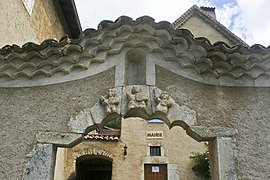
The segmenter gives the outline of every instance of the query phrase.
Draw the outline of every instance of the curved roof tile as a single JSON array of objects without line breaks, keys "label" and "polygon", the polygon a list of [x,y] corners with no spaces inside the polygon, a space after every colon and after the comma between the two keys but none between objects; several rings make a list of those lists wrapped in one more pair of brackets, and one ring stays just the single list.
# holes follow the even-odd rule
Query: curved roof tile
[{"label": "curved roof tile", "polygon": [[[218,42],[212,45],[209,40],[205,38],[194,38],[190,31],[186,30],[177,30],[168,22],[164,21],[156,23],[151,17],[144,16],[134,20],[126,16],[122,16],[115,21],[103,21],[99,24],[98,29],[88,29],[83,32],[78,39],[69,39],[67,36],[58,42],[54,40],[46,40],[39,45],[32,43],[27,43],[21,47],[15,45],[3,47],[0,51],[0,86],[5,87],[43,85],[69,81],[89,76],[96,73],[92,66],[110,66],[118,65],[112,63],[109,65],[106,60],[109,56],[121,53],[124,49],[129,48],[140,47],[146,49],[148,53],[158,53],[168,63],[179,64],[179,74],[191,79],[206,83],[220,85],[231,85],[266,86],[270,85],[269,74],[270,76],[270,48],[259,45],[255,45],[248,47],[241,45],[230,46],[223,42]],[[78,70],[84,73],[75,76],[69,76],[69,74],[78,73]],[[192,78],[187,75],[189,71],[193,72]],[[241,82],[242,78],[249,79]],[[222,83],[219,82],[222,77]]]}]

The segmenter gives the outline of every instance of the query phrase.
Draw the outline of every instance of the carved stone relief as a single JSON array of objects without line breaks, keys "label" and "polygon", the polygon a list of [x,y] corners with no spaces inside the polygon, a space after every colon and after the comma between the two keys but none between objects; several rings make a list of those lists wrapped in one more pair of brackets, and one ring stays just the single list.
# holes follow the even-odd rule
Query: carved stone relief
[{"label": "carved stone relief", "polygon": [[108,90],[105,96],[102,96],[98,97],[98,101],[95,105],[90,108],[90,110],[93,120],[94,124],[100,124],[105,123],[110,120],[113,119],[119,118],[121,113],[120,111],[121,103],[122,87],[116,87]]},{"label": "carved stone relief", "polygon": [[154,93],[154,97],[157,104],[155,108],[155,112],[159,112],[167,114],[168,110],[168,108],[172,107],[173,103],[172,98],[171,100],[170,96],[167,91],[162,91],[160,95],[159,96],[155,90]]},{"label": "carved stone relief", "polygon": [[152,87],[139,85],[135,85],[131,86],[110,88],[105,96],[101,96],[96,104],[90,108],[87,108],[80,112],[75,116],[70,118],[69,125],[71,131],[77,133],[87,133],[89,127],[103,125],[107,122],[114,119],[122,117],[140,117],[146,119],[151,119],[155,118],[163,120],[166,124],[179,123],[183,127],[191,126],[196,124],[196,112],[188,107],[184,105],[178,105],[168,93],[168,92],[160,90],[156,87]]},{"label": "carved stone relief", "polygon": [[141,88],[137,86],[133,86],[131,92],[129,92],[127,93],[128,99],[128,110],[129,110],[133,109],[138,108],[145,110],[146,110],[146,104],[149,99],[148,95],[143,93],[142,92]]},{"label": "carved stone relief", "polygon": [[106,113],[112,113],[117,112],[117,110],[119,103],[119,97],[116,96],[116,91],[113,87],[113,89],[109,89],[107,95],[105,97],[103,96],[100,97],[100,101],[105,108]]}]

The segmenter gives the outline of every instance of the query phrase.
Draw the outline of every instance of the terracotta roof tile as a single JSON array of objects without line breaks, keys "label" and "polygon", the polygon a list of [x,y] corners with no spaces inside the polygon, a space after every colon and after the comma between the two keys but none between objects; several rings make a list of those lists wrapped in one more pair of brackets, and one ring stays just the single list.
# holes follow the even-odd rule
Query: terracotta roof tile
[{"label": "terracotta roof tile", "polygon": [[97,133],[90,133],[86,135],[84,135],[84,139],[87,140],[101,140],[114,141],[118,141],[120,138],[120,131],[118,130],[97,130]]}]

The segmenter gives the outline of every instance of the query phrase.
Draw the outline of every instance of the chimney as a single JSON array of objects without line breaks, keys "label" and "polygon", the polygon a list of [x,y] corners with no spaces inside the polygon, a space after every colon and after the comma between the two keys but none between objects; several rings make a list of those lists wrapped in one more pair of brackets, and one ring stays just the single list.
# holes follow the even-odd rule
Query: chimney
[{"label": "chimney", "polygon": [[204,11],[203,12],[210,16],[211,17],[215,19],[216,19],[215,8],[213,7],[205,7],[201,6],[200,9]]}]

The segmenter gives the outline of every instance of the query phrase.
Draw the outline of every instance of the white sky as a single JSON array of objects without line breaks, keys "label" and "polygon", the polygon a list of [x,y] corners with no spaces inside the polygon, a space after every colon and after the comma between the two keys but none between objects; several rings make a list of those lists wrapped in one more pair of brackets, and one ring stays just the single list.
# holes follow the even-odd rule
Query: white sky
[{"label": "white sky", "polygon": [[119,16],[125,15],[135,19],[141,16],[146,15],[150,16],[156,20],[156,22],[165,20],[172,23],[194,4],[201,6],[207,6],[216,7],[216,14],[218,21],[228,28],[234,33],[245,41],[250,45],[255,44],[261,44],[267,47],[270,43],[270,0],[75,0],[81,23],[83,29],[90,28],[97,28],[98,24],[103,20],[110,20],[115,21]]}]

